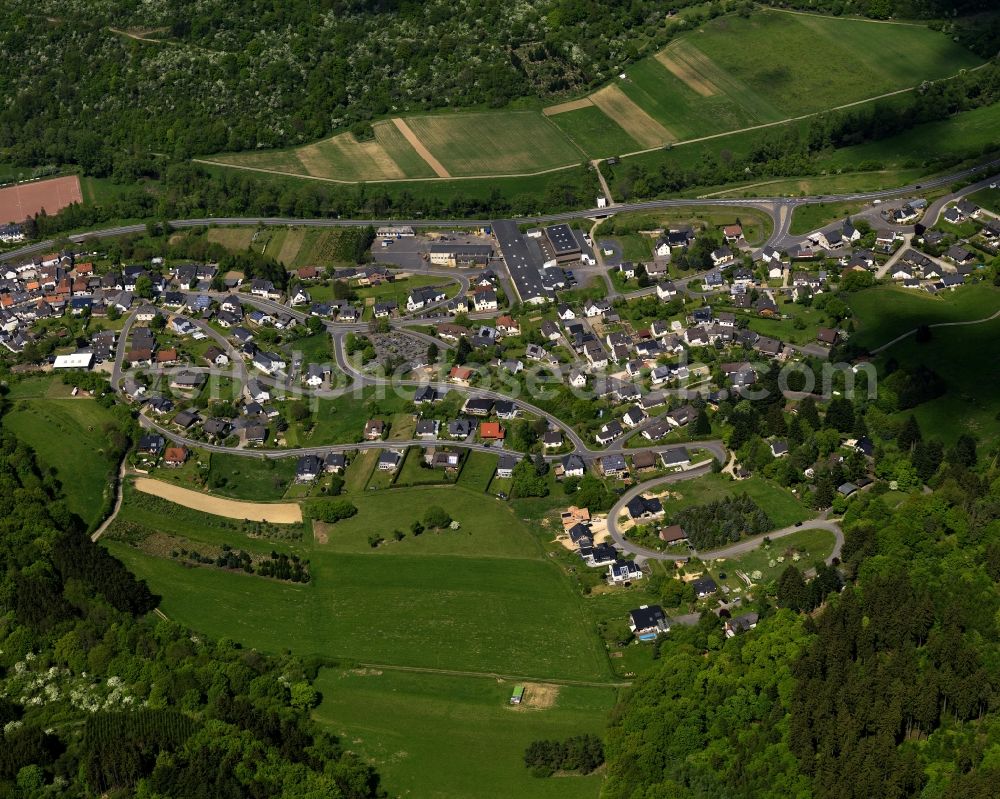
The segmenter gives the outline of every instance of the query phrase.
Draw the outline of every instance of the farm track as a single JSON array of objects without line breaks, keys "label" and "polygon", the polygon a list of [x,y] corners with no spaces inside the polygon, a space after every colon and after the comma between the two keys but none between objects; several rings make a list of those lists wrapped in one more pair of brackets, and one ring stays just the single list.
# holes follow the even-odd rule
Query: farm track
[{"label": "farm track", "polygon": [[468,671],[423,667],[415,667],[376,663],[360,662],[357,667],[364,668],[443,676],[474,677],[510,682],[530,682],[575,687],[622,688],[631,686],[632,682],[607,682],[565,679],[518,675],[510,675],[493,672]]}]

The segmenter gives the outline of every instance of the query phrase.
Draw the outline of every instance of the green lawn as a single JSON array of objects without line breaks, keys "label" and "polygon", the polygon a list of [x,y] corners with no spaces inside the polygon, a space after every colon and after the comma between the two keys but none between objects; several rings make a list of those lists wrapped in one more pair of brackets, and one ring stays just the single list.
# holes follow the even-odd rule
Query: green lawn
[{"label": "green lawn", "polygon": [[704,34],[687,37],[727,76],[753,87],[762,99],[788,116],[816,111],[918,84],[923,80],[945,77],[980,64],[980,60],[942,34],[921,26],[883,24],[860,20],[771,11],[754,14],[748,18],[736,16],[721,17],[703,26]]},{"label": "green lawn", "polygon": [[399,412],[409,401],[391,392],[380,398],[376,387],[365,387],[359,395],[354,390],[332,399],[317,399],[314,405],[315,409],[311,419],[313,427],[307,433],[299,422],[291,422],[289,428],[296,436],[300,446],[317,446],[354,443],[361,440],[366,422],[370,418],[389,415]]},{"label": "green lawn", "polygon": [[897,336],[924,324],[982,319],[988,317],[1000,307],[1000,290],[987,283],[978,283],[936,295],[904,289],[896,286],[877,286],[849,295],[847,300],[856,318],[857,330],[851,340],[860,346],[874,348],[883,345]]},{"label": "green lawn", "polygon": [[295,473],[296,461],[294,457],[276,459],[254,458],[223,453],[211,453],[208,482],[212,492],[238,499],[261,501],[274,501],[282,498]]},{"label": "green lawn", "polygon": [[1000,188],[996,189],[992,189],[986,188],[972,194],[967,198],[981,207],[994,213],[1000,213]]},{"label": "green lawn", "polygon": [[[457,557],[537,559],[541,551],[538,544],[506,504],[493,501],[460,486],[393,488],[388,492],[367,492],[350,496],[350,500],[359,510],[358,515],[331,526],[327,543],[317,548],[328,552],[366,554],[375,560],[398,556],[452,555]],[[433,506],[443,507],[461,526],[459,530],[427,531],[418,537],[409,533],[412,522],[422,520],[428,508]],[[370,547],[367,536],[377,531],[388,540],[374,551]],[[396,529],[406,532],[406,537],[398,542],[392,539],[391,532]],[[483,513],[483,507],[489,508],[489,513]]]},{"label": "green lawn", "polygon": [[740,571],[746,574],[756,586],[778,579],[787,566],[793,564],[803,571],[813,568],[816,563],[829,557],[835,544],[834,534],[826,530],[814,528],[804,528],[787,536],[761,546],[737,558],[711,561],[708,565],[711,573],[720,586],[727,585],[734,594],[738,595],[750,590],[746,584],[735,572]]},{"label": "green lawn", "polygon": [[317,334],[297,339],[290,343],[286,348],[290,353],[301,353],[303,365],[332,363],[333,359],[330,333],[322,332]]},{"label": "green lawn", "polygon": [[789,232],[794,235],[809,233],[837,220],[841,220],[860,211],[865,205],[864,203],[852,202],[844,202],[840,203],[817,203],[800,206],[794,209],[792,221]]},{"label": "green lawn", "polygon": [[767,512],[777,529],[808,519],[813,515],[790,491],[756,476],[740,481],[734,481],[720,474],[710,474],[699,478],[668,486],[668,490],[673,494],[679,494],[680,498],[664,498],[664,506],[668,515],[678,510],[695,505],[701,505],[730,496],[745,493]]},{"label": "green lawn", "polygon": [[458,485],[476,492],[485,492],[488,488],[498,462],[498,456],[489,453],[477,451],[470,451],[467,456],[458,481]]},{"label": "green lawn", "polygon": [[[365,758],[374,761],[390,795],[442,799],[509,799],[516,796],[543,799],[596,799],[600,791],[601,775],[533,779],[522,760],[526,746],[536,739],[560,739],[587,732],[602,735],[604,718],[616,701],[616,689],[560,686],[552,708],[513,708],[508,704],[514,683],[481,678],[362,669],[324,669],[316,683],[325,698],[313,717]],[[527,687],[526,700],[531,701],[531,686]]]},{"label": "green lawn", "polygon": [[[90,526],[98,521],[104,509],[104,497],[109,493],[111,482],[117,463],[106,454],[107,428],[115,425],[113,414],[92,399],[68,396],[71,388],[56,380],[46,381],[33,380],[17,384],[11,394],[11,408],[3,417],[4,427],[35,450],[41,466],[47,469],[54,469],[66,495],[67,506]],[[18,398],[38,392],[43,395],[29,398]]]},{"label": "green lawn", "polygon": [[446,470],[426,468],[423,464],[425,451],[422,447],[411,447],[407,452],[399,474],[396,481],[396,485],[403,486],[414,486],[444,484],[450,482]]}]

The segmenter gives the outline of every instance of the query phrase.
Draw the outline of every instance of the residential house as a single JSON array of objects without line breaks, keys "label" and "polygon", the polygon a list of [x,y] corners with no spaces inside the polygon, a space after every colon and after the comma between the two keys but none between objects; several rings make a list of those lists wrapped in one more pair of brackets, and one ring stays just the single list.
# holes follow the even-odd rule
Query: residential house
[{"label": "residential house", "polygon": [[718,586],[712,577],[706,574],[691,583],[697,598],[700,599],[712,595],[718,591]]},{"label": "residential house", "polygon": [[610,584],[621,584],[630,582],[634,580],[642,579],[644,575],[641,568],[633,561],[623,560],[617,560],[608,566],[608,573],[607,582]]},{"label": "residential house", "polygon": [[364,439],[369,441],[376,440],[380,440],[384,437],[385,431],[385,421],[378,419],[371,419],[366,422],[363,435]]},{"label": "residential house", "polygon": [[295,481],[300,483],[311,482],[315,480],[323,470],[323,464],[317,456],[310,454],[299,457],[296,466]]},{"label": "residential house", "polygon": [[395,471],[398,467],[401,461],[402,457],[400,453],[394,450],[383,450],[379,456],[377,464],[377,469],[381,471]]},{"label": "residential house", "polygon": [[175,468],[183,466],[187,459],[188,455],[188,450],[182,446],[177,447],[170,447],[165,450],[164,457],[164,466]]},{"label": "residential house", "polygon": [[583,477],[586,470],[586,465],[582,457],[575,453],[571,453],[563,458],[561,462],[564,477]]},{"label": "residential house", "polygon": [[603,446],[611,442],[623,434],[623,429],[620,423],[616,420],[612,420],[602,426],[595,435],[595,439],[597,443]]},{"label": "residential house", "polygon": [[422,439],[429,438],[436,438],[440,427],[440,422],[435,419],[420,419],[416,421],[415,432],[415,436]]},{"label": "residential house", "polygon": [[665,451],[660,456],[665,468],[670,469],[682,469],[686,467],[690,464],[690,456],[686,448],[682,447],[676,447]]},{"label": "residential house", "polygon": [[668,545],[683,543],[687,541],[687,535],[683,528],[679,525],[674,524],[661,528],[658,533],[658,537]]},{"label": "residential house", "polygon": [[756,627],[759,617],[758,613],[754,612],[749,612],[729,619],[724,624],[724,631],[727,638],[731,638],[740,633],[746,632]]},{"label": "residential house", "polygon": [[619,453],[613,453],[602,457],[599,461],[602,473],[607,477],[623,477],[628,476],[629,472],[624,456]]},{"label": "residential house", "polygon": [[513,472],[519,461],[518,457],[510,453],[504,453],[499,457],[496,474],[498,478],[507,479],[512,478]]},{"label": "residential house", "polygon": [[643,605],[638,608],[629,611],[629,628],[638,640],[654,640],[659,634],[669,632],[670,624],[662,608],[658,605]]},{"label": "residential house", "polygon": [[649,498],[641,496],[637,496],[626,502],[626,510],[630,518],[634,520],[647,519],[653,518],[662,515],[664,511],[661,502],[658,498]]},{"label": "residential house", "polygon": [[503,441],[505,437],[505,431],[502,425],[498,422],[481,422],[479,428],[479,435],[482,440],[487,441]]}]

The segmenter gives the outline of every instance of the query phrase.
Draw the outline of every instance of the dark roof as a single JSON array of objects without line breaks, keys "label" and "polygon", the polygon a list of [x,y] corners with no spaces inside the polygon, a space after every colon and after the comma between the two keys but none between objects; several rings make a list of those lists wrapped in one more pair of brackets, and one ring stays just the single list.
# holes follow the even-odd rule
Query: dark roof
[{"label": "dark roof", "polygon": [[630,620],[632,624],[637,630],[641,630],[659,626],[666,621],[666,616],[661,606],[657,605],[648,605],[629,611]]}]

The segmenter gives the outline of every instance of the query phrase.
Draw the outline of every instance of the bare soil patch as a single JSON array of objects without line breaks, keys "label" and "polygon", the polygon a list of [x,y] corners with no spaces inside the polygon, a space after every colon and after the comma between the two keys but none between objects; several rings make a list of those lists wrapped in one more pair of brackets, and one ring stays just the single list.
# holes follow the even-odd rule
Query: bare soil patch
[{"label": "bare soil patch", "polygon": [[540,683],[524,683],[524,697],[521,704],[513,707],[521,709],[532,709],[541,710],[548,709],[554,706],[558,697],[560,686],[554,684]]},{"label": "bare soil patch", "polygon": [[542,112],[545,116],[552,116],[588,107],[594,104],[590,97],[585,97],[577,100],[569,101],[544,108]]},{"label": "bare soil patch", "polygon": [[592,103],[597,106],[639,143],[646,147],[654,147],[677,140],[676,136],[654,119],[632,100],[616,85],[610,85],[591,95]]},{"label": "bare soil patch", "polygon": [[11,222],[20,223],[30,216],[34,216],[44,209],[48,215],[54,214],[72,203],[83,203],[82,193],[78,175],[68,176],[19,184],[0,189],[0,224]]},{"label": "bare soil patch", "polygon": [[302,521],[301,507],[294,503],[253,503],[219,497],[202,493],[151,478],[139,477],[133,482],[137,490],[144,492],[192,509],[229,518],[285,524],[298,523]]}]

